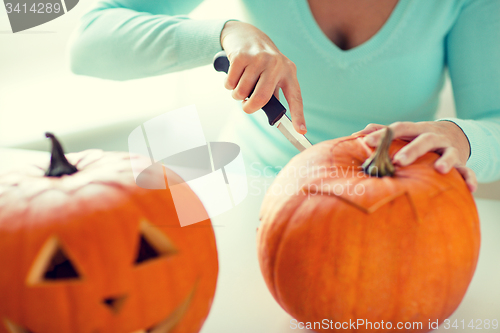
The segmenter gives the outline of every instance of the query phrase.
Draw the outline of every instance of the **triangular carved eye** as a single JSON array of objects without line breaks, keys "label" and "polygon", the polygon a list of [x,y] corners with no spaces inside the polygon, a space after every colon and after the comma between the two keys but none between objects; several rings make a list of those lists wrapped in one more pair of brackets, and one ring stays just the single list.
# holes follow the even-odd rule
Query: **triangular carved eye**
[{"label": "triangular carved eye", "polygon": [[160,255],[157,250],[152,246],[144,236],[145,235],[141,235],[140,238],[139,252],[135,261],[136,264],[139,264],[145,261],[151,260],[156,258],[160,256]]},{"label": "triangular carved eye", "polygon": [[138,248],[134,263],[137,265],[158,258],[175,254],[177,251],[172,242],[158,229],[146,221],[142,221],[139,229],[140,231],[138,244]]},{"label": "triangular carved eye", "polygon": [[33,265],[28,276],[28,283],[33,284],[47,282],[58,282],[76,280],[82,278],[73,262],[61,245],[59,241],[55,236],[54,238],[49,239],[42,248]]},{"label": "triangular carved eye", "polygon": [[49,264],[44,274],[44,278],[47,280],[70,279],[79,277],[78,273],[68,257],[60,247],[54,254],[51,259]]}]

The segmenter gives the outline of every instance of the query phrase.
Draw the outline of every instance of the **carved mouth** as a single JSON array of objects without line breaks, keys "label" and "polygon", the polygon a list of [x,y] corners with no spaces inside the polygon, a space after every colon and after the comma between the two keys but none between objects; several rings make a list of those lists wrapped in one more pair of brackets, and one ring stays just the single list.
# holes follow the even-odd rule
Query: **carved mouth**
[{"label": "carved mouth", "polygon": [[[167,333],[171,331],[180,321],[188,309],[194,295],[197,286],[197,282],[192,290],[186,298],[169,316],[159,323],[147,329],[142,329],[131,332],[132,333]],[[6,328],[9,333],[36,333],[36,332],[16,324],[8,319],[4,317],[4,323]],[[94,333],[99,333],[99,331],[94,331]]]},{"label": "carved mouth", "polygon": [[179,322],[182,318],[188,309],[194,294],[196,288],[196,284],[195,286],[188,296],[168,317],[158,324],[148,329],[144,329],[135,331],[130,333],[167,333],[171,331]]}]

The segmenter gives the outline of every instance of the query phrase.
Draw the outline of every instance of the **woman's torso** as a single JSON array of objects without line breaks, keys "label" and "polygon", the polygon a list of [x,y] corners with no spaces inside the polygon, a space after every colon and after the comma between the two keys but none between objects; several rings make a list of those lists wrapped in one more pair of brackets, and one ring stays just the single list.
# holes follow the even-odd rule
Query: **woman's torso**
[{"label": "woman's torso", "polygon": [[[327,37],[316,21],[307,0],[241,0],[246,10],[248,21],[267,33],[282,52],[296,64],[304,103],[304,112],[308,129],[307,137],[314,143],[347,135],[362,128],[369,123],[389,124],[395,121],[416,121],[431,120],[436,112],[439,93],[443,85],[446,60],[446,36],[460,12],[462,0],[399,0],[389,12],[386,22],[368,40],[349,50],[343,50]],[[262,112],[251,115],[235,115],[234,134],[241,147],[248,163],[256,163],[262,166],[270,165],[278,169],[298,152],[285,140],[277,130],[269,127]],[[277,149],[268,149],[272,143]]]},{"label": "woman's torso", "polygon": [[317,24],[325,35],[337,46],[343,50],[351,49],[362,44],[367,41],[377,33],[383,26],[391,14],[399,0],[367,0],[361,1],[343,0],[339,1],[323,0],[308,0],[308,4],[311,12]]}]

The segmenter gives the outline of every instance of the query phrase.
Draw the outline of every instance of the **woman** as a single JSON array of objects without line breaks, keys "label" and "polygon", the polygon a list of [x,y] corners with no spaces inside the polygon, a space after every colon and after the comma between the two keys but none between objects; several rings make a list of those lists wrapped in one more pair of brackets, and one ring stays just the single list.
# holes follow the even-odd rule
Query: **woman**
[{"label": "woman", "polygon": [[[237,21],[211,20],[192,20],[184,16],[197,6],[202,0],[103,0],[85,16],[71,49],[72,68],[75,73],[120,80],[164,74],[210,63],[214,54],[224,48],[232,64],[225,86],[233,91],[233,98],[243,101],[243,110],[248,113],[256,112],[281,88],[291,114],[295,129],[306,134],[306,117],[309,131],[308,136],[313,143],[359,131],[368,134],[365,139],[369,145],[376,145],[386,124],[392,127],[397,137],[413,141],[393,157],[396,164],[407,165],[428,151],[435,151],[442,155],[434,164],[437,171],[446,173],[455,166],[464,177],[470,190],[474,191],[477,185],[475,173],[480,181],[492,181],[500,178],[500,0],[242,0],[251,24]],[[296,153],[295,148],[267,124],[262,112],[234,124],[247,159],[275,166],[283,165]],[[436,111],[446,69],[448,69],[453,86],[458,118],[431,121]],[[271,140],[277,149],[257,149],[269,146]],[[244,100],[254,86],[256,90],[248,100]]]}]

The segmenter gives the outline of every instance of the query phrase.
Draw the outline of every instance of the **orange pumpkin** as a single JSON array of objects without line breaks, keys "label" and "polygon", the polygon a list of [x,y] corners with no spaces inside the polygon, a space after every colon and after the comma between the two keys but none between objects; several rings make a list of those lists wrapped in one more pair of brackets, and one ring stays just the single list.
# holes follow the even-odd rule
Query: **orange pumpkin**
[{"label": "orange pumpkin", "polygon": [[[147,190],[136,185],[131,168],[131,159],[143,160],[138,156],[131,156],[127,153],[108,153],[94,150],[66,155],[73,167],[66,160],[58,143],[54,141],[54,149],[50,168],[46,177],[41,166],[32,166],[24,170],[0,175],[0,333],[102,333],[117,332],[186,333],[199,331],[209,312],[215,291],[218,269],[216,244],[210,219],[181,229],[169,190]],[[186,191],[186,200],[197,206],[202,205],[193,192]],[[153,171],[147,169],[141,177],[153,177]],[[165,169],[166,177],[174,179],[176,175]]]},{"label": "orange pumpkin", "polygon": [[[278,303],[299,322],[315,330],[327,329],[354,332],[393,331],[401,321],[407,332],[430,332],[429,322],[442,321],[453,313],[463,298],[476,268],[480,243],[479,221],[474,201],[464,181],[455,169],[444,175],[435,171],[433,164],[439,156],[434,153],[427,153],[411,165],[404,167],[390,165],[383,166],[379,159],[376,166],[385,171],[395,168],[393,176],[369,176],[361,167],[372,154],[372,149],[365,145],[360,137],[346,137],[318,144],[293,158],[277,177],[266,194],[261,211],[261,224],[258,234],[258,251],[261,270],[270,291]],[[397,139],[385,145],[388,156],[392,156],[407,143]],[[383,157],[383,143],[377,154]],[[361,325],[351,326],[352,321]]]}]

